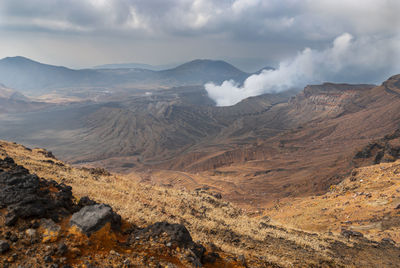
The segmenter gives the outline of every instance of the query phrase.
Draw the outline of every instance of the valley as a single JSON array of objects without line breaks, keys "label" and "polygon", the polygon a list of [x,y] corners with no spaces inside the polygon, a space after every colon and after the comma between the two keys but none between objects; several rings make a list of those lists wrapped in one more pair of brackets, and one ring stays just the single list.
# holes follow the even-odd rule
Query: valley
[{"label": "valley", "polygon": [[[0,131],[0,137],[34,147],[49,148],[60,158],[78,166],[102,167],[114,172],[126,174],[134,172],[140,176],[135,179],[154,185],[166,185],[178,189],[194,190],[205,186],[221,193],[224,198],[243,207],[258,211],[274,206],[277,200],[325,193],[333,185],[340,183],[356,164],[353,160],[358,150],[370,142],[393,132],[400,127],[398,92],[399,76],[394,76],[379,86],[364,84],[357,85],[328,83],[308,86],[299,92],[295,90],[248,98],[233,106],[225,107],[216,107],[202,86],[194,85],[199,82],[193,77],[192,85],[152,90],[138,89],[119,95],[119,89],[109,96],[101,98],[84,98],[77,101],[57,103],[46,101],[43,107],[23,113],[4,113],[0,122],[4,126]],[[224,76],[232,71],[231,66],[217,62],[214,67]],[[178,67],[172,70],[182,70],[184,66],[202,70],[204,61],[194,61],[189,64]]]},{"label": "valley", "polygon": [[[400,153],[399,139],[400,119],[400,75],[396,75],[379,85],[326,83],[277,93],[271,93],[245,99],[233,106],[219,107],[209,98],[206,90],[194,79],[191,85],[124,90],[118,86],[107,89],[107,95],[81,86],[76,94],[68,90],[50,91],[41,96],[24,95],[16,90],[1,86],[0,138],[25,144],[29,148],[6,142],[0,142],[2,152],[41,176],[63,183],[71,184],[77,197],[90,196],[101,202],[107,202],[129,221],[138,224],[153,224],[159,219],[184,222],[195,238],[205,243],[210,239],[219,247],[223,262],[241,264],[231,254],[244,254],[253,267],[276,267],[323,262],[328,266],[343,265],[363,265],[361,255],[367,254],[366,263],[386,266],[393,262],[382,263],[374,257],[379,251],[388,249],[395,255],[397,249],[394,245],[400,242],[398,234],[398,199],[397,170]],[[180,204],[180,211],[165,204],[167,202]],[[254,232],[242,227],[242,223],[260,231]],[[265,235],[276,242],[265,244]],[[181,198],[190,203],[183,209]],[[69,164],[53,159],[53,154]],[[372,246],[369,240],[382,242]],[[205,225],[215,226],[216,230],[208,229]],[[347,255],[352,250],[358,257]],[[344,241],[352,237],[352,245]],[[51,153],[36,148],[48,148]],[[301,257],[296,257],[301,248]],[[142,257],[134,261],[143,262]],[[267,258],[259,258],[267,253]],[[215,207],[203,210],[210,205]],[[150,192],[152,197],[144,196]]]}]

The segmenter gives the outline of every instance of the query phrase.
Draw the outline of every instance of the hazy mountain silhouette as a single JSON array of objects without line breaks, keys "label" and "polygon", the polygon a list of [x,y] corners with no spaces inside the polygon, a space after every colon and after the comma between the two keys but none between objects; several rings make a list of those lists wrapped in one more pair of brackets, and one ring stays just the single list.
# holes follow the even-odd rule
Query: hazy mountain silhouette
[{"label": "hazy mountain silhouette", "polygon": [[154,65],[139,63],[122,63],[118,64],[106,64],[94,66],[93,69],[144,69],[154,71],[166,70],[167,69],[175,68],[178,64],[170,64],[158,65]]},{"label": "hazy mountain silhouette", "polygon": [[204,60],[197,59],[168,70],[160,71],[159,74],[165,78],[170,78],[182,82],[201,84],[207,82],[213,82],[220,83],[228,79],[232,79],[236,81],[240,82],[247,78],[249,74],[242,71],[230,64],[224,61],[216,60]]},{"label": "hazy mountain silhouette", "polygon": [[0,60],[0,82],[28,94],[42,94],[54,89],[76,87],[102,87],[100,86],[113,87],[124,86],[153,88],[189,85],[199,85],[210,81],[218,83],[229,79],[233,79],[240,82],[250,75],[223,61],[203,60],[195,60],[181,65],[172,69],[160,71],[154,71],[143,69],[87,69],[75,70],[60,66],[55,66],[41,63],[19,56],[17,57],[10,57]]},{"label": "hazy mountain silhouette", "polygon": [[8,57],[0,60],[0,81],[10,87],[32,94],[46,92],[46,89],[65,87],[83,84],[86,81],[92,83],[96,81],[96,78],[101,78],[98,72],[91,70],[74,70],[66,68],[66,67],[43,64],[23,57],[17,56],[19,57]]}]

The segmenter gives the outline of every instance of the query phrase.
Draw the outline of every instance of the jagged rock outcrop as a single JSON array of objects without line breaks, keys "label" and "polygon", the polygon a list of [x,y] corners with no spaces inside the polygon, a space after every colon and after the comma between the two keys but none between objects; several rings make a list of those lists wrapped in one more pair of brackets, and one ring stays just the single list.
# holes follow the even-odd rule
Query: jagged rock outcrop
[{"label": "jagged rock outcrop", "polygon": [[[319,118],[328,118],[337,116],[344,113],[348,110],[353,111],[357,109],[352,102],[353,102],[355,98],[364,92],[374,87],[376,85],[358,84],[343,84],[325,83],[321,85],[309,85],[304,88],[304,90],[291,100],[289,103],[295,107],[295,113],[302,116],[301,120],[306,121],[310,121]],[[307,117],[307,120],[303,119]]]},{"label": "jagged rock outcrop", "polygon": [[25,219],[36,218],[50,218],[55,221],[59,221],[61,217],[72,213],[76,208],[73,202],[71,187],[51,181],[44,180],[33,174],[29,174],[28,170],[15,164],[12,158],[7,157],[0,162],[0,207],[9,209],[6,218],[6,225],[14,225],[19,218]]},{"label": "jagged rock outcrop", "polygon": [[353,164],[357,167],[382,163],[393,162],[400,158],[400,129],[398,129],[391,134],[384,136],[382,139],[373,141],[371,142],[362,149],[356,153],[353,159]]}]

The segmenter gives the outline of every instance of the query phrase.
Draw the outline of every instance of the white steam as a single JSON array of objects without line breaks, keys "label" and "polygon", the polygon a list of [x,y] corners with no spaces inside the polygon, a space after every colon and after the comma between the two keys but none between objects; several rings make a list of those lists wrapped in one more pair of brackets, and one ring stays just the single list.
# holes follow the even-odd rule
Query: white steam
[{"label": "white steam", "polygon": [[255,96],[266,93],[271,93],[284,91],[297,87],[302,87],[312,83],[319,83],[328,81],[339,82],[351,82],[366,83],[377,82],[396,72],[400,72],[399,59],[399,39],[395,38],[378,39],[370,38],[366,38],[355,40],[352,35],[345,33],[334,39],[332,46],[324,50],[314,50],[307,48],[297,55],[294,59],[281,62],[276,70],[264,70],[262,73],[250,76],[240,85],[233,80],[225,81],[220,85],[216,85],[212,83],[205,84],[205,88],[210,98],[214,100],[218,106],[226,106],[233,105],[248,97]]}]

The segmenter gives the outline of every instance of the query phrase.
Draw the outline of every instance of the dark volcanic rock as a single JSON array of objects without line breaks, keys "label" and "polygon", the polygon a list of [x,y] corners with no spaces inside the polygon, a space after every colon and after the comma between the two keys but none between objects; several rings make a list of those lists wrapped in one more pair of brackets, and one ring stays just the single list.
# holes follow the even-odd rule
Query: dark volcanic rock
[{"label": "dark volcanic rock", "polygon": [[31,218],[51,218],[56,221],[60,216],[69,214],[73,212],[75,208],[72,195],[71,187],[51,181],[44,180],[33,174],[29,174],[28,170],[21,166],[16,165],[11,158],[7,157],[4,160],[0,160],[0,167],[3,171],[0,171],[0,207],[9,209],[6,218],[6,225],[11,226],[20,218],[26,219]]},{"label": "dark volcanic rock", "polygon": [[63,243],[61,243],[58,245],[57,254],[61,256],[65,255],[68,251],[68,246]]},{"label": "dark volcanic rock", "polygon": [[169,241],[172,245],[181,247],[190,250],[193,254],[193,263],[198,263],[202,262],[204,254],[206,250],[202,245],[193,242],[192,238],[189,232],[185,226],[181,224],[173,224],[166,222],[158,222],[151,225],[134,233],[131,241],[137,237],[141,237],[147,239],[151,238],[156,239],[160,237],[165,233],[168,237]]},{"label": "dark volcanic rock", "polygon": [[54,159],[56,159],[56,158],[52,152],[51,151],[47,151],[47,150],[42,149],[39,151],[38,152],[42,154],[46,157]]},{"label": "dark volcanic rock", "polygon": [[203,261],[206,263],[208,263],[212,264],[216,262],[216,260],[220,258],[219,254],[214,252],[210,252],[212,253],[209,253],[203,257]]},{"label": "dark volcanic rock", "polygon": [[5,217],[5,225],[8,226],[12,226],[17,222],[18,218],[16,214],[12,213],[8,213]]},{"label": "dark volcanic rock", "polygon": [[356,237],[360,238],[363,237],[363,234],[359,232],[356,231],[343,229],[341,232],[342,236],[347,237],[345,238]]},{"label": "dark volcanic rock", "polygon": [[182,246],[186,246],[193,242],[192,238],[189,232],[184,225],[178,224],[171,224],[167,222],[158,222],[152,225],[151,225],[140,231],[139,230],[139,235],[143,236],[152,237],[159,236],[163,233],[164,233],[168,234],[171,243],[174,243],[182,247]]},{"label": "dark volcanic rock", "polygon": [[121,217],[113,211],[111,207],[107,205],[103,204],[94,204],[96,205],[85,206],[79,211],[73,214],[70,222],[71,226],[75,225],[81,229],[86,235],[90,236],[94,232],[100,230],[106,223],[110,223],[113,229],[119,228],[121,224]]},{"label": "dark volcanic rock", "polygon": [[85,196],[81,198],[78,203],[78,207],[81,208],[86,207],[84,206],[89,206],[97,204],[97,203],[89,198],[90,197]]},{"label": "dark volcanic rock", "polygon": [[2,254],[6,252],[10,249],[10,245],[5,241],[4,240],[0,240],[0,254]]}]

